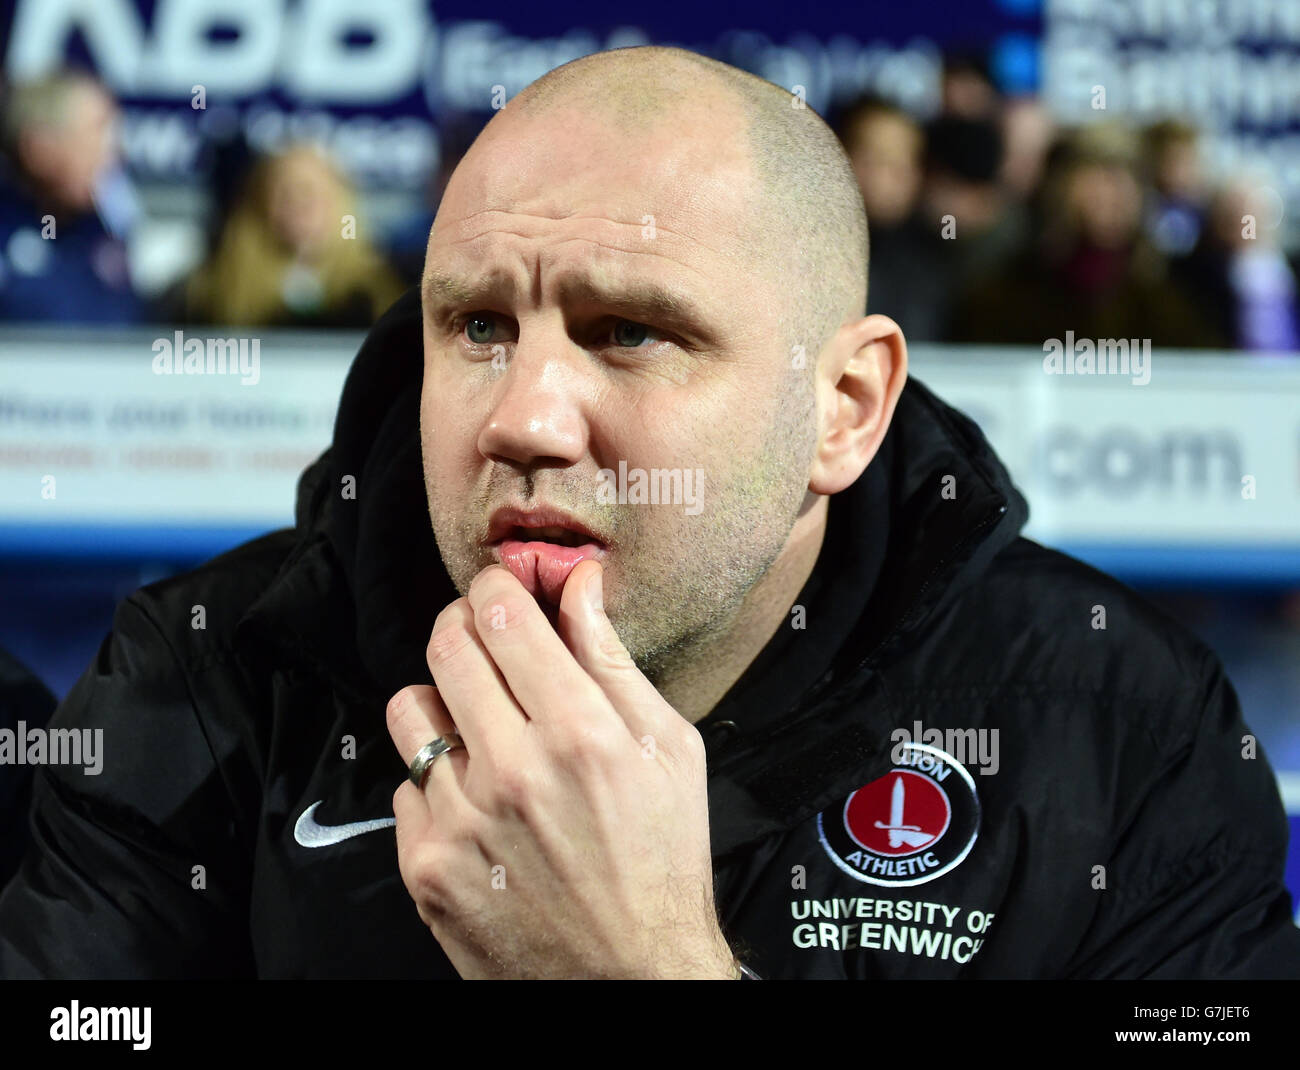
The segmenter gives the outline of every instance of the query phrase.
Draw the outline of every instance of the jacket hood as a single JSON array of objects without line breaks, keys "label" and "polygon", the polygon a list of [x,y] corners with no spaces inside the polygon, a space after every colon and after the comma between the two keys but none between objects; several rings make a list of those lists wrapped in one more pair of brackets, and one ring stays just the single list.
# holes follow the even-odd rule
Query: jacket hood
[{"label": "jacket hood", "polygon": [[[351,613],[352,644],[337,620],[326,629],[318,608],[295,645],[325,644],[313,660],[337,674],[364,672],[348,689],[386,698],[405,684],[430,681],[424,651],[436,615],[458,595],[442,563],[427,510],[419,435],[419,405],[423,368],[419,294],[411,289],[371,330],[352,365],[342,394],[331,448],[302,474],[296,519],[302,540],[282,574],[331,567],[343,571],[349,604],[329,611]],[[835,635],[817,635],[818,674],[803,697],[805,703],[856,680],[862,672],[901,651],[933,611],[973,583],[995,555],[1017,537],[1029,513],[1024,499],[976,425],[913,378],[908,380],[879,453],[857,483],[832,499],[827,538],[811,583],[827,590],[822,603],[837,605]],[[700,727],[719,719],[759,676],[772,674],[771,649],[762,654]],[[795,650],[794,663],[806,661],[807,650]]]}]

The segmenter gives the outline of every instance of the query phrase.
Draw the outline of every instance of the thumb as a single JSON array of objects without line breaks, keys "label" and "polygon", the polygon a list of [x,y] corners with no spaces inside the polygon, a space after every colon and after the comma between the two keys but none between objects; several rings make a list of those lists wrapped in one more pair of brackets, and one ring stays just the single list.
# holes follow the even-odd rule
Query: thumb
[{"label": "thumb", "polygon": [[559,633],[578,664],[601,688],[637,738],[653,729],[661,711],[670,709],[654,687],[641,672],[617,633],[604,608],[604,568],[598,561],[587,560],[580,563],[569,576],[561,600]]}]

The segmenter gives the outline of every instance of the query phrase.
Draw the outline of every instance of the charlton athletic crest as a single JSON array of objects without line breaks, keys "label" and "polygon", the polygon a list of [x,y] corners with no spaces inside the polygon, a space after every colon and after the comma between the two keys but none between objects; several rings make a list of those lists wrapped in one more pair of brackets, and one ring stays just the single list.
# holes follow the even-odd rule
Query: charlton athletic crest
[{"label": "charlton athletic crest", "polygon": [[948,753],[926,744],[908,743],[901,745],[902,759],[885,775],[852,793],[845,801],[822,812],[817,819],[819,839],[834,864],[858,880],[874,885],[911,886],[922,884],[948,873],[967,857],[979,832],[980,808],[972,775]]}]

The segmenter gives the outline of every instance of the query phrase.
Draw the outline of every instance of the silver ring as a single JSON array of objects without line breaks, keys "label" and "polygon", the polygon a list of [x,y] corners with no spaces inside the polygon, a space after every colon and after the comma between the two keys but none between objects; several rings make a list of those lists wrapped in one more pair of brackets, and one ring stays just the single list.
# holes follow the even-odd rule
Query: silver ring
[{"label": "silver ring", "polygon": [[409,765],[409,779],[418,789],[422,790],[430,767],[436,759],[451,750],[465,745],[460,735],[451,730],[444,735],[433,740],[421,748]]}]

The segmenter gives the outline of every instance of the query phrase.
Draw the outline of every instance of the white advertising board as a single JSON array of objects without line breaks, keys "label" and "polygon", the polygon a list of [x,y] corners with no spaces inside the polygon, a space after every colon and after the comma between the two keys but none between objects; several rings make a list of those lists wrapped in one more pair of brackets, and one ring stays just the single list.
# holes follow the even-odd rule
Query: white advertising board
[{"label": "white advertising board", "polygon": [[[328,446],[341,385],[362,336],[354,333],[261,332],[213,349],[207,336],[141,331],[87,333],[36,329],[0,332],[0,552],[123,550],[167,555],[169,539],[206,553],[292,521],[295,483],[302,468]],[[1041,351],[916,346],[910,352],[912,373],[979,423],[1031,504],[1029,536],[1060,547],[1181,548],[1222,555],[1246,551],[1279,552],[1300,563],[1300,361],[1155,352],[1143,385],[1124,375],[1049,374]]]}]

